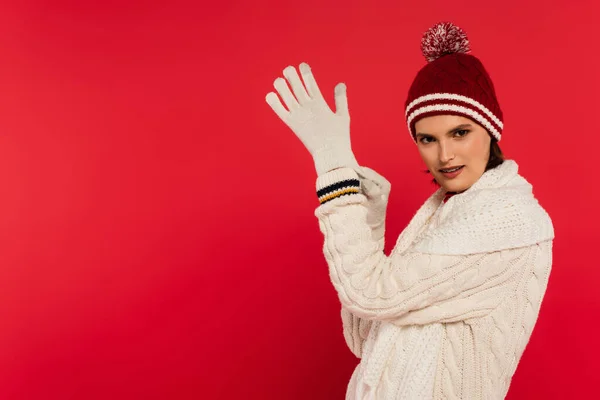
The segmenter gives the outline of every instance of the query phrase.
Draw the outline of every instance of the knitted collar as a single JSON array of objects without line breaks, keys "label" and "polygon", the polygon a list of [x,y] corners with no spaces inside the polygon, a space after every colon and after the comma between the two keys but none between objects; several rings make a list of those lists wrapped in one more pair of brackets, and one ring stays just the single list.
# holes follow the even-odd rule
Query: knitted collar
[{"label": "knitted collar", "polygon": [[447,202],[451,197],[456,195],[475,191],[496,186],[503,186],[511,179],[518,175],[518,164],[513,160],[505,160],[502,164],[492,169],[485,171],[480,178],[468,189],[460,193],[447,191],[440,189],[443,193],[443,203]]},{"label": "knitted collar", "polygon": [[446,191],[440,188],[422,205],[398,239],[396,251],[404,251],[410,247],[417,251],[433,254],[470,254],[495,251],[526,246],[554,238],[553,226],[550,218],[533,195],[531,184],[518,174],[518,164],[513,160],[505,160],[502,164],[484,173],[476,183],[462,193],[450,197],[441,211],[438,227],[429,230],[419,239],[418,243],[413,243],[419,232],[442,202],[446,196]]}]

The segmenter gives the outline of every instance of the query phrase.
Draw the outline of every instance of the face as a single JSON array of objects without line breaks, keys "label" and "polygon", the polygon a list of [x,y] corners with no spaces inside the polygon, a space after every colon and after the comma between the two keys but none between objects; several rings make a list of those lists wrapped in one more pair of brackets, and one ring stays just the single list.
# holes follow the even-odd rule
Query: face
[{"label": "face", "polygon": [[[453,115],[437,115],[420,119],[415,125],[416,137],[418,149],[423,160],[437,182],[447,191],[462,192],[472,186],[481,176],[484,172],[490,155],[490,147],[491,137],[484,128],[469,118]],[[446,170],[461,166],[460,170],[454,172]]]}]

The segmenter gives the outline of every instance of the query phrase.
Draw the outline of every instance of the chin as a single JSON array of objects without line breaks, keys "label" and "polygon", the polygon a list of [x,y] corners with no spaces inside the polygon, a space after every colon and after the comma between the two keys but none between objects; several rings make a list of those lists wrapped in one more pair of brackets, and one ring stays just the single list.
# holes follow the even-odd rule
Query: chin
[{"label": "chin", "polygon": [[467,189],[468,189],[469,186],[460,181],[455,179],[453,180],[447,180],[442,178],[442,182],[440,184],[446,191],[453,192],[461,192]]},{"label": "chin", "polygon": [[441,172],[439,176],[434,176],[439,185],[445,190],[451,192],[455,192],[459,193],[465,191],[471,187],[475,182],[472,178],[474,177],[469,173],[471,171],[462,171],[464,172],[452,179],[447,178],[441,174]]}]

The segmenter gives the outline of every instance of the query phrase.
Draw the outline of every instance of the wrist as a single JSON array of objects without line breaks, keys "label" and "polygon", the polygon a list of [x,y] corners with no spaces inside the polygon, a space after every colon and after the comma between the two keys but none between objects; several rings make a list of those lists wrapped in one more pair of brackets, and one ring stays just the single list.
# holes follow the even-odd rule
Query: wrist
[{"label": "wrist", "polygon": [[361,193],[361,183],[358,175],[354,169],[346,167],[340,167],[319,176],[316,182],[316,187],[317,195],[321,204],[325,203],[339,197],[349,195]]},{"label": "wrist", "polygon": [[358,163],[352,151],[351,150],[339,151],[327,149],[315,154],[313,159],[317,175],[320,176],[328,172],[342,168],[351,168],[356,170],[360,168]]}]

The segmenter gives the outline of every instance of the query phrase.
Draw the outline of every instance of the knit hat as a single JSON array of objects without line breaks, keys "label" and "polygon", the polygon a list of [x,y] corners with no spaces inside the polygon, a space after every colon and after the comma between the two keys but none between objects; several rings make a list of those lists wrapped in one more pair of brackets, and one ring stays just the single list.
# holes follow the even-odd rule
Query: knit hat
[{"label": "knit hat", "polygon": [[469,41],[464,31],[450,22],[442,22],[436,24],[426,31],[421,40],[421,50],[428,62],[418,73],[410,88],[405,106],[406,117],[409,131],[416,143],[415,124],[419,119],[434,115],[449,114],[467,117],[481,125],[495,138],[499,141],[503,127],[503,117],[491,79],[479,59],[470,54]]}]

